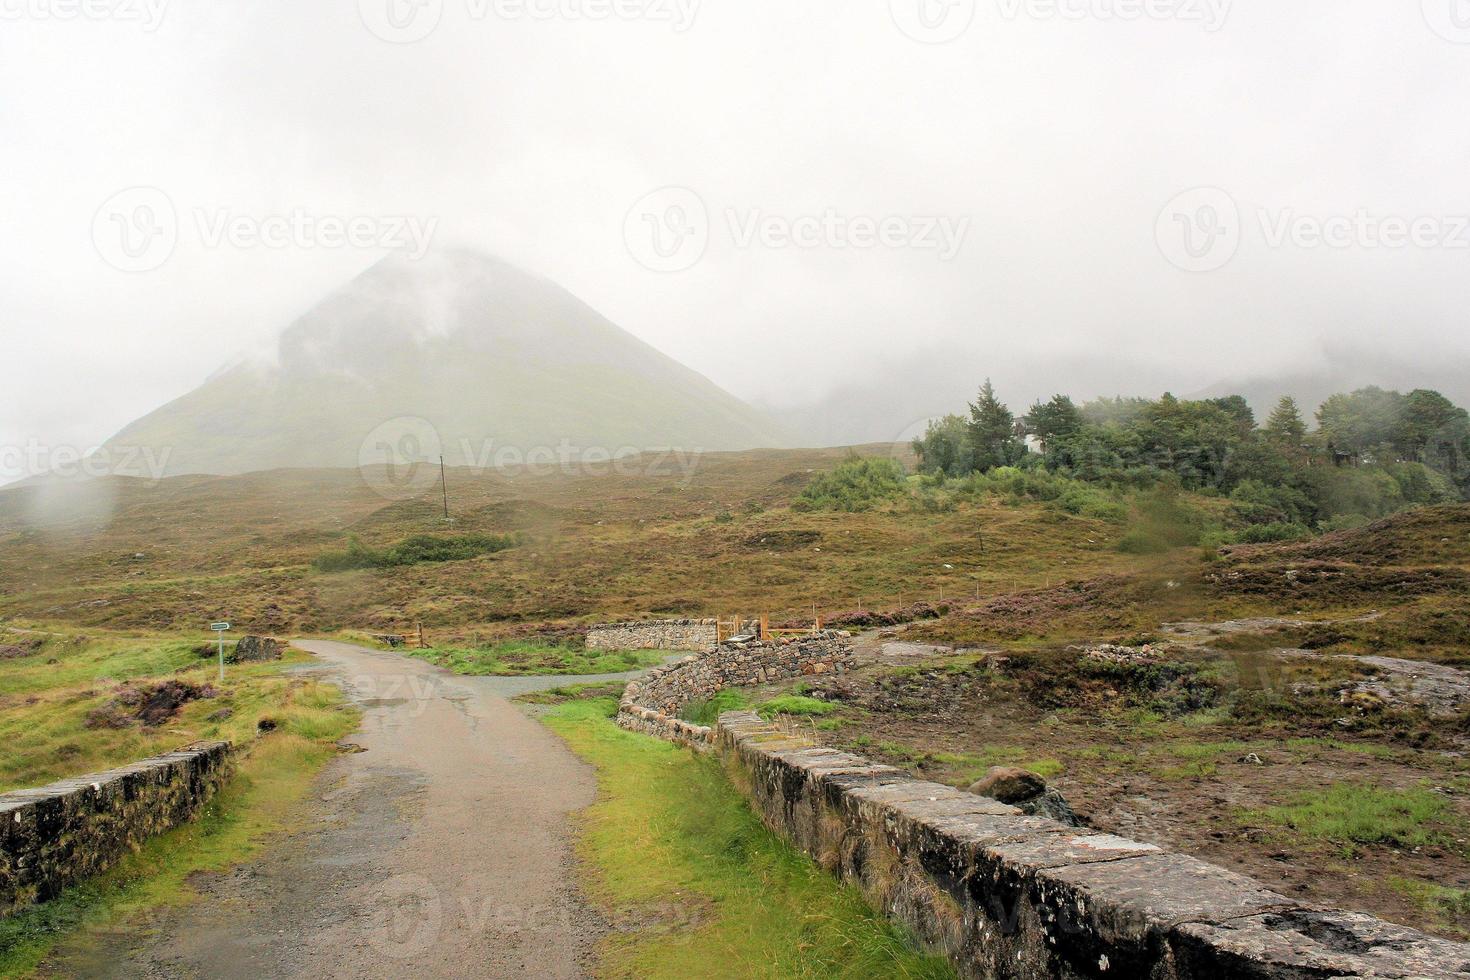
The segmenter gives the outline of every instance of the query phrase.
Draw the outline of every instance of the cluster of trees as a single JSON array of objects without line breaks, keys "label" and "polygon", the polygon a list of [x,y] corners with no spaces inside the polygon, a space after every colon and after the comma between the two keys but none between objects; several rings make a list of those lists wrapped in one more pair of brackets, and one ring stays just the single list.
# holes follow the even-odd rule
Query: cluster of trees
[{"label": "cluster of trees", "polygon": [[1185,401],[1167,394],[1158,399],[1106,398],[1079,405],[1059,394],[1017,417],[1001,402],[988,379],[967,416],[953,415],[935,421],[914,446],[925,474],[958,479],[1008,468],[1041,469],[1076,480],[1142,489],[1167,482],[1189,491],[1229,496],[1245,523],[1317,527],[1382,516],[1409,505],[1470,498],[1470,414],[1435,391],[1418,390],[1405,394],[1373,387],[1331,397],[1316,411],[1316,427],[1309,427],[1294,399],[1284,397],[1261,425],[1242,396]]}]

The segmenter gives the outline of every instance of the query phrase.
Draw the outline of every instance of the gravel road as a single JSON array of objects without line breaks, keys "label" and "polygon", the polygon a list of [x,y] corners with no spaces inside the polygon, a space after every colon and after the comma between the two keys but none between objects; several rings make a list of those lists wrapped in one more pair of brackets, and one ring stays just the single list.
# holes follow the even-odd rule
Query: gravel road
[{"label": "gravel road", "polygon": [[[48,972],[59,976],[247,978],[284,977],[580,977],[605,926],[577,890],[570,817],[595,799],[595,775],[549,732],[504,699],[504,682],[455,676],[423,662],[338,642],[296,641],[322,661],[324,670],[365,711],[362,728],[348,739],[367,751],[339,756],[324,772],[295,832],[271,844],[258,859],[226,875],[200,881],[204,899],[165,915],[143,935],[131,932],[52,963]],[[509,687],[551,687],[587,678],[536,678]]]}]

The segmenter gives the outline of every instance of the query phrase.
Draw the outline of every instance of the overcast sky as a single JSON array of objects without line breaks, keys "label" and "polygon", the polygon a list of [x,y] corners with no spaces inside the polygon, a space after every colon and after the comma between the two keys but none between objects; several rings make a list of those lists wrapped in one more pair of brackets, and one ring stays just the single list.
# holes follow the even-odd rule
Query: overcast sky
[{"label": "overcast sky", "polygon": [[[1174,379],[1180,392],[1225,378],[1312,367],[1327,345],[1378,347],[1437,366],[1470,353],[1465,311],[1470,294],[1470,8],[1456,0],[950,0],[260,0],[239,4],[155,0],[0,0],[0,325],[6,369],[0,391],[0,443],[93,446],[139,415],[190,389],[235,355],[264,348],[297,313],[417,230],[439,244],[477,245],[559,281],[624,327],[746,399],[795,406],[856,378],[892,379],[893,365],[929,356],[991,376],[1015,399],[1051,387],[1035,366],[1100,357]],[[315,223],[286,243],[255,241],[272,216],[297,214]],[[353,220],[366,247],[340,246],[330,224]]]}]

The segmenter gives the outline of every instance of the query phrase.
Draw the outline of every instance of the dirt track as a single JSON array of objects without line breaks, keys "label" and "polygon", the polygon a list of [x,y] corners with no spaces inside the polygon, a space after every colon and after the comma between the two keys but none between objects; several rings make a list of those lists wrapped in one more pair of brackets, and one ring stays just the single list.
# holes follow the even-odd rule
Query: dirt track
[{"label": "dirt track", "polygon": [[457,677],[418,661],[332,641],[298,641],[295,645],[316,654],[365,714],[361,730],[349,739],[368,751],[339,757],[326,770],[304,816],[304,828],[228,876],[200,883],[206,898],[159,921],[154,935],[123,937],[52,967],[56,975],[231,978],[309,977],[578,977],[604,927],[576,890],[569,816],[595,799],[595,777],[557,739],[498,695],[491,679]]}]

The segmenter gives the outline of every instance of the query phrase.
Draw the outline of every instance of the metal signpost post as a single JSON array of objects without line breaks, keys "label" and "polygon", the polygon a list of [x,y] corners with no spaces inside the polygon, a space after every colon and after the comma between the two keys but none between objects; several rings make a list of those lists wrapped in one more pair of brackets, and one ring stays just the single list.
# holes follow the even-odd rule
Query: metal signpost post
[{"label": "metal signpost post", "polygon": [[219,680],[222,684],[225,678],[224,665],[224,651],[223,647],[224,639],[224,632],[230,630],[231,626],[230,622],[219,622],[211,625],[211,629],[216,632],[218,639],[219,673]]}]

